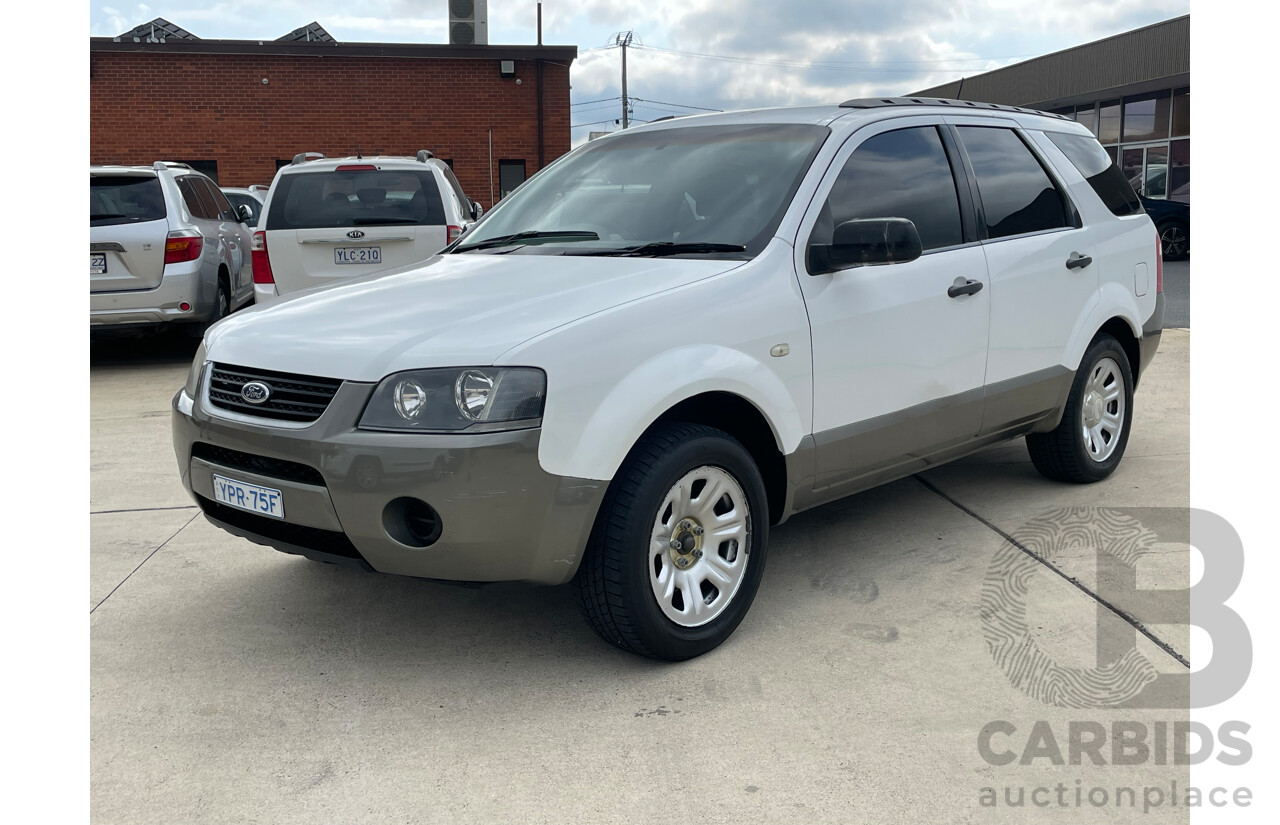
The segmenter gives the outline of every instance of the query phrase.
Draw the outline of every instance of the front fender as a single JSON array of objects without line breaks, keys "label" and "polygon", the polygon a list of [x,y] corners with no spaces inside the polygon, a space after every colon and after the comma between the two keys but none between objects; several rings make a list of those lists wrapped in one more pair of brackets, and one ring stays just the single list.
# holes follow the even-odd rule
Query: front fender
[{"label": "front fender", "polygon": [[[564,476],[602,480],[611,480],[626,456],[643,432],[668,410],[688,398],[711,391],[736,394],[754,405],[769,423],[779,450],[785,455],[796,450],[805,432],[801,414],[782,380],[769,367],[738,349],[706,344],[671,349],[641,363],[612,385],[611,389],[595,403],[549,392],[539,456],[540,463],[548,472]],[[575,423],[571,407],[584,402],[593,410],[583,423]],[[555,384],[555,375],[549,375],[550,383]]]}]

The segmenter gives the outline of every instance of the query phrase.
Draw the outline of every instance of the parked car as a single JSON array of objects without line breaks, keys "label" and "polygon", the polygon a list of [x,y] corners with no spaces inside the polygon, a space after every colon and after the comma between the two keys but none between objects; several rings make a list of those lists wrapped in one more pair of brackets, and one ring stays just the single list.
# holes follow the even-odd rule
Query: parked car
[{"label": "parked car", "polygon": [[1035,467],[1050,479],[1086,483],[1107,478],[1122,460],[1133,420],[1134,390],[1160,339],[1164,304],[1159,240],[1126,180],[1086,128],[1066,119],[1015,108],[890,100],[690,117],[631,129],[586,143],[533,177],[449,248],[423,265],[285,300],[210,330],[173,405],[173,437],[182,480],[209,521],[239,536],[316,560],[388,573],[452,580],[570,583],[591,626],[609,643],[645,656],[676,660],[700,655],[724,641],[744,618],[765,572],[770,529],[796,513],[1023,435]]},{"label": "parked car", "polygon": [[246,188],[229,188],[225,187],[221,190],[234,207],[246,206],[250,211],[251,217],[245,224],[250,227],[257,227],[269,187],[258,185],[252,185]]},{"label": "parked car", "polygon": [[253,301],[252,265],[249,252],[251,234],[244,224],[245,213],[238,213],[211,180],[182,163],[155,162],[152,166],[90,166],[90,326],[99,330],[159,328],[169,324],[185,324],[198,331]]},{"label": "parked car", "polygon": [[1145,210],[1155,224],[1161,239],[1164,260],[1182,260],[1189,257],[1189,205],[1181,202],[1139,196]]},{"label": "parked car", "polygon": [[264,302],[295,291],[339,282],[375,272],[424,261],[453,241],[483,212],[479,204],[467,198],[449,166],[424,149],[415,157],[364,157],[329,159],[314,153],[301,153],[277,173],[265,200],[265,221],[253,237],[257,301]]}]

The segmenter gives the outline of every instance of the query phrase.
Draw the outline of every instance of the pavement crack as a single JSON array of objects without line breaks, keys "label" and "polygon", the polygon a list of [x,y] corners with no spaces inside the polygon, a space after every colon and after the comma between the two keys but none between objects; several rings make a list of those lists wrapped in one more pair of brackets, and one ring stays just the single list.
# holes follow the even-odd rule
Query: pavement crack
[{"label": "pavement crack", "polygon": [[168,538],[147,555],[141,562],[96,605],[90,611],[91,615],[131,578],[141,567],[196,519],[201,513],[196,513],[186,522],[180,527]]},{"label": "pavement crack", "polygon": [[94,511],[90,511],[89,515],[127,513],[138,512],[145,512],[179,510],[196,509],[196,505],[183,505],[179,506],[134,508],[117,509]]},{"label": "pavement crack", "polygon": [[1044,558],[1031,550],[1012,536],[987,519],[949,495],[920,475],[911,476],[926,488],[1000,536],[1014,547],[1069,583],[1120,618],[1185,667],[1190,669],[1189,660],[1178,652],[1168,643],[1159,638],[1134,616],[1106,599],[1077,579],[1067,574]]}]

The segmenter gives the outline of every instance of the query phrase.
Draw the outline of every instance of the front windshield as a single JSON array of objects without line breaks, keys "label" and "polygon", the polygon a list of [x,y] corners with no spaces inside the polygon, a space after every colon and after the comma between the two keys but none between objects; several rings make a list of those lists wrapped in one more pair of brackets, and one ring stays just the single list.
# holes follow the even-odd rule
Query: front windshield
[{"label": "front windshield", "polygon": [[761,124],[637,130],[587,144],[528,181],[464,237],[454,252],[485,249],[563,254],[615,254],[630,251],[642,254],[656,244],[676,253],[753,256],[763,249],[776,229],[800,181],[829,130],[810,124]]}]

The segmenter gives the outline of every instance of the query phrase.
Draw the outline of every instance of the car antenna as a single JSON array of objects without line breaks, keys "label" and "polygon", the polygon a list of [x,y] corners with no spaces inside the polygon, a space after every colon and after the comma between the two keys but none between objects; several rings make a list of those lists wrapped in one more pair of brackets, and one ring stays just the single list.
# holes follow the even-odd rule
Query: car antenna
[{"label": "car antenna", "polygon": [[362,156],[358,143],[356,145],[356,158],[358,159],[362,159]]}]

